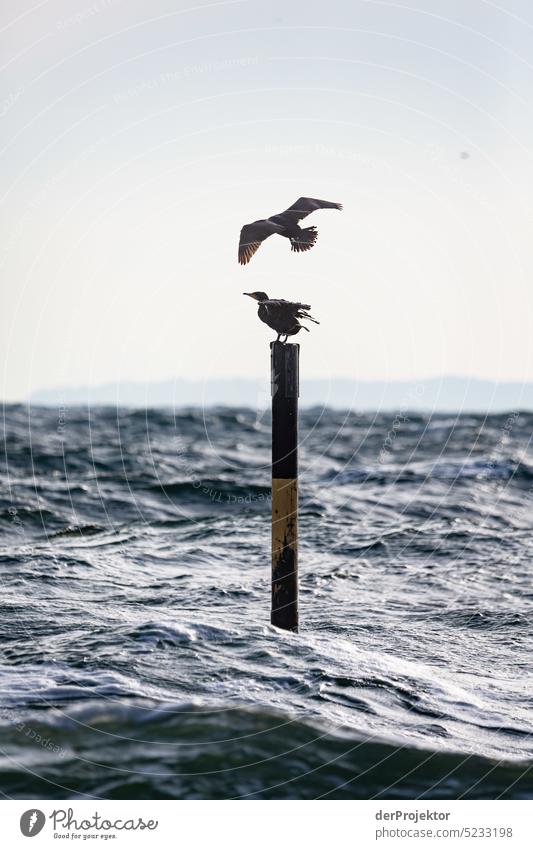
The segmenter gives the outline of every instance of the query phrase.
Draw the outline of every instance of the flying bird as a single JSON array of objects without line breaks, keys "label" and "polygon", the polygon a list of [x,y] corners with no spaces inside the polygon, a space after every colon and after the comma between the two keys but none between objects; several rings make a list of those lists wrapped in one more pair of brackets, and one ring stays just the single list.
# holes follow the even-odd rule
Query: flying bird
[{"label": "flying bird", "polygon": [[301,197],[295,203],[282,213],[243,226],[240,235],[238,254],[239,263],[243,265],[248,263],[263,241],[273,234],[278,234],[289,239],[291,243],[291,250],[297,252],[307,251],[312,248],[319,236],[316,227],[299,228],[298,222],[316,210],[328,208],[342,210],[342,205],[337,203],[305,197]]},{"label": "flying bird", "polygon": [[289,335],[296,335],[301,329],[310,330],[300,323],[299,319],[309,320],[315,323],[320,323],[307,312],[311,309],[310,305],[279,299],[270,299],[266,293],[262,292],[242,293],[259,302],[258,313],[259,319],[278,333],[276,341],[280,341],[281,336],[285,336],[285,343]]}]

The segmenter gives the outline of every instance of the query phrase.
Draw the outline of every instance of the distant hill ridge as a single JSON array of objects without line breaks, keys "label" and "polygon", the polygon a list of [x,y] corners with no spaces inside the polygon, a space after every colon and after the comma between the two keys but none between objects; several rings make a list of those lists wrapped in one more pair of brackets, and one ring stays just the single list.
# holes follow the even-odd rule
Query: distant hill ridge
[{"label": "distant hill ridge", "polygon": [[[316,405],[359,410],[395,411],[419,410],[491,412],[533,409],[533,383],[499,382],[471,378],[446,376],[442,378],[394,381],[361,381],[342,378],[330,379],[305,379],[300,382],[300,405],[307,407]],[[62,387],[34,392],[30,399],[31,403],[51,406],[106,405],[140,407],[165,406],[175,407],[220,405],[264,408],[270,405],[270,385],[266,381],[242,378],[193,381],[181,379],[156,382],[131,382],[111,383],[90,387]]]}]

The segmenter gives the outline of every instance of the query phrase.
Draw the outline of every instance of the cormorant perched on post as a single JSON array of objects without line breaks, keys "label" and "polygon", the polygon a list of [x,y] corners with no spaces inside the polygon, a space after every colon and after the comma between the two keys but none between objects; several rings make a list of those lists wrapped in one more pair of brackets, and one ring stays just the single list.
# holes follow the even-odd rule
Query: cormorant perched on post
[{"label": "cormorant perched on post", "polygon": [[265,292],[255,292],[251,293],[243,293],[259,302],[258,315],[261,320],[278,333],[277,342],[281,336],[285,336],[285,343],[289,335],[295,335],[303,328],[309,333],[309,329],[300,323],[298,319],[305,319],[320,324],[306,311],[311,309],[310,305],[278,299],[270,299]]},{"label": "cormorant perched on post", "polygon": [[271,235],[276,233],[289,239],[291,243],[291,250],[297,252],[306,251],[313,247],[317,239],[318,235],[316,227],[299,228],[298,222],[315,210],[329,208],[341,210],[343,205],[337,203],[311,198],[301,197],[295,203],[282,213],[243,226],[240,236],[238,255],[239,263],[243,265],[248,263],[263,241]]}]

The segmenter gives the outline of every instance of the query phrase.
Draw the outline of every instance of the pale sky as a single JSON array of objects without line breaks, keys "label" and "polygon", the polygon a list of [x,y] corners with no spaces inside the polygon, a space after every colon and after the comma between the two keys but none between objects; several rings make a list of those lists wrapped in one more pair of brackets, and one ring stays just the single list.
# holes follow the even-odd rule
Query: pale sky
[{"label": "pale sky", "polygon": [[[179,377],[260,376],[268,372],[270,331],[257,320],[255,304],[240,293],[253,290],[310,303],[321,325],[300,336],[304,376],[394,379],[452,374],[504,380],[533,381],[533,6],[526,0],[409,0],[403,3],[368,0],[241,0],[207,3],[173,0],[3,0],[0,39],[2,68],[0,107],[1,148],[2,274],[0,341],[2,348],[2,397],[22,400],[38,388]],[[344,211],[320,211],[304,222],[319,227],[317,247],[303,255],[291,254],[287,240],[271,237],[245,268],[236,263],[240,226],[283,210],[302,194],[344,203]]]}]

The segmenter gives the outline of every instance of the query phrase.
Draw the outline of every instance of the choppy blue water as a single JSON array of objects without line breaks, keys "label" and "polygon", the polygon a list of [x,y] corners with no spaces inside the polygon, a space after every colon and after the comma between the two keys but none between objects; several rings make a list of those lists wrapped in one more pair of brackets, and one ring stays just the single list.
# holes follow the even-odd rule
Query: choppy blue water
[{"label": "choppy blue water", "polygon": [[533,695],[531,683],[533,628],[533,415],[525,413],[490,416],[361,415],[316,409],[301,413],[301,634],[282,633],[268,625],[270,580],[269,416],[233,409],[162,411],[51,409],[9,406],[4,409],[0,512],[1,556],[0,792],[11,797],[194,798],[516,798],[533,797]]}]

